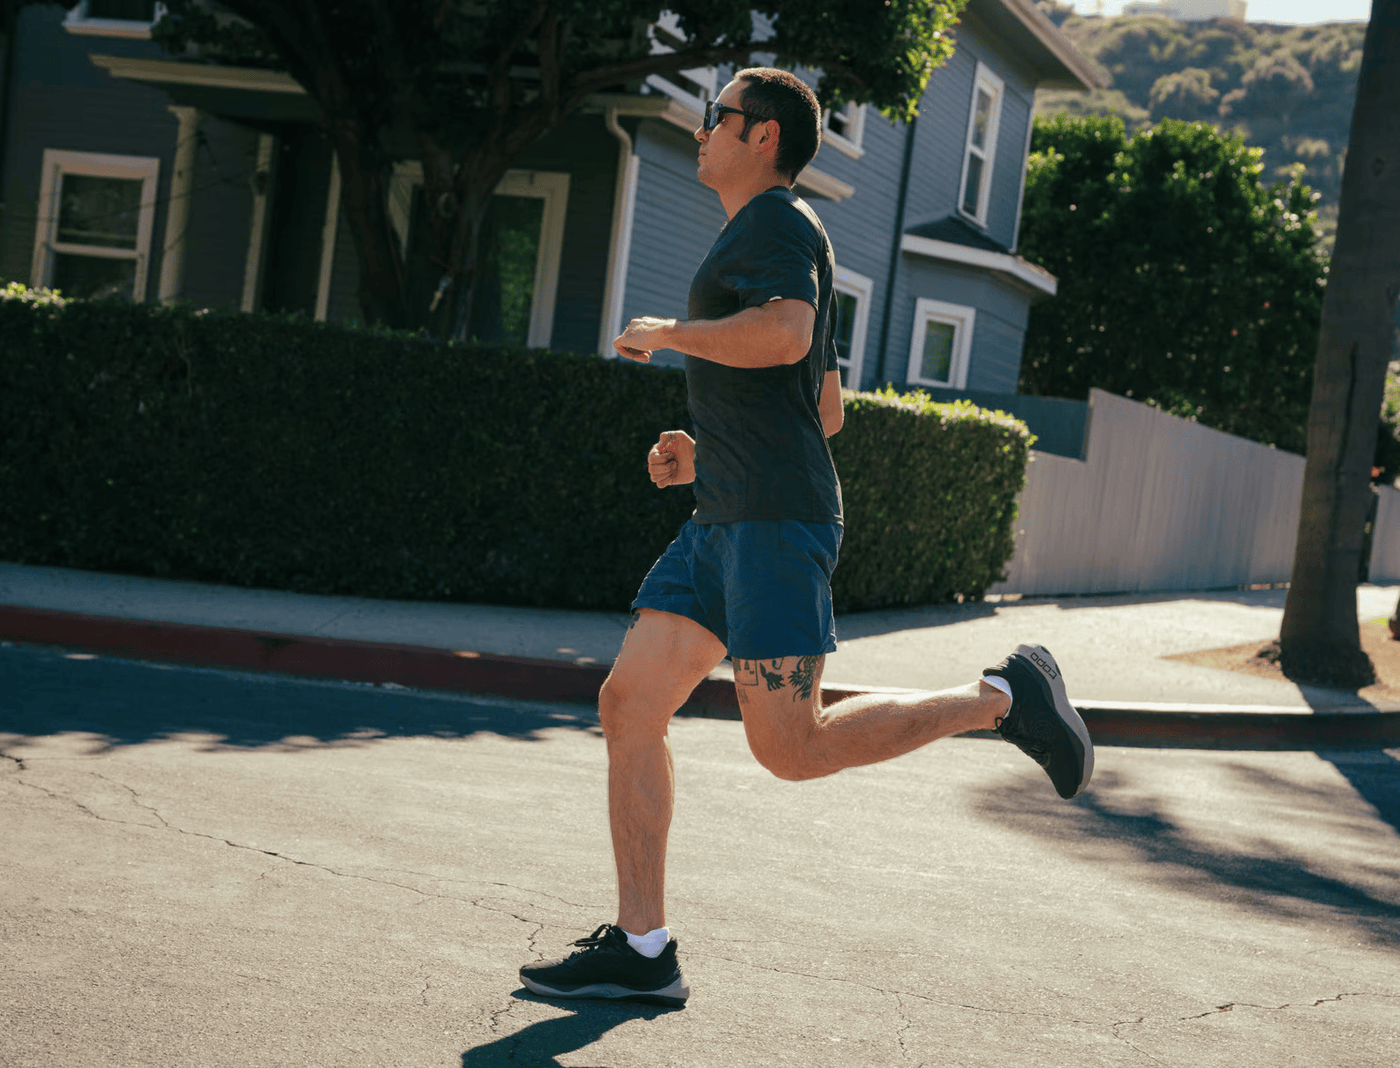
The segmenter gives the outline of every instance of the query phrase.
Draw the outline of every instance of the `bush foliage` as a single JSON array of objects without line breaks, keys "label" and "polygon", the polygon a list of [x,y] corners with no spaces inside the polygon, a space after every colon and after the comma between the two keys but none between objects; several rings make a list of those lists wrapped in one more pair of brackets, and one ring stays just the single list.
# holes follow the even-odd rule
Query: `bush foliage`
[{"label": "bush foliage", "polygon": [[1304,185],[1262,182],[1259,150],[1207,124],[1165,120],[1130,137],[1117,117],[1064,115],[1034,121],[1021,233],[1021,253],[1059,277],[1059,294],[1031,310],[1021,374],[1022,392],[1078,399],[1094,385],[1219,429],[1299,453],[1305,452],[1307,422],[1327,268],[1318,252],[1311,190]]},{"label": "bush foliage", "polygon": [[1267,179],[1299,179],[1320,192],[1326,231],[1334,225],[1366,22],[1339,22],[1292,26],[1222,20],[1181,22],[1161,17],[1102,18],[1073,16],[1066,8],[1042,4],[1079,51],[1096,60],[1110,77],[1110,87],[1086,94],[1069,91],[1038,92],[1036,114],[1046,116],[1061,112],[1115,114],[1137,129],[1165,118],[1187,121],[1204,120],[1238,132],[1249,144],[1262,148]]},{"label": "bush foliage", "polygon": [[[626,608],[642,577],[694,507],[689,490],[656,491],[646,475],[644,456],[662,430],[687,427],[684,374],[590,356],[445,345],[401,334],[330,327],[293,318],[127,304],[71,302],[13,287],[0,298],[0,557],[17,562],[156,575],[318,593],[587,608]],[[1016,495],[1023,482],[1030,439],[1024,425],[965,406],[938,406],[916,397],[855,395],[834,451],[844,475],[848,536],[834,591],[841,610],[977,596],[1000,577],[1011,552]]]}]

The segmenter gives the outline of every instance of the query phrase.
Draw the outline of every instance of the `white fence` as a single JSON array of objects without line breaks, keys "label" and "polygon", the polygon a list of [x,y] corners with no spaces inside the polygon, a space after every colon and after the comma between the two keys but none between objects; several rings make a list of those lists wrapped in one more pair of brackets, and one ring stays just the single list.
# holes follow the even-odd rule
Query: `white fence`
[{"label": "white fence", "polygon": [[[1222,588],[1289,580],[1298,523],[1304,458],[1176,418],[1114,394],[1091,391],[1085,461],[1034,452],[1019,508],[1017,546],[1006,581],[991,588],[992,593],[1059,594]],[[1400,581],[1400,490],[1382,489],[1373,545],[1371,582]]]}]

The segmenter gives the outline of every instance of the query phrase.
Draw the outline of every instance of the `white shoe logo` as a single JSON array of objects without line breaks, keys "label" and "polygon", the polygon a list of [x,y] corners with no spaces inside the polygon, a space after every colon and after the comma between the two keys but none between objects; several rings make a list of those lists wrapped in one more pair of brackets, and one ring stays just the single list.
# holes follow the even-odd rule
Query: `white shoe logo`
[{"label": "white shoe logo", "polygon": [[1054,665],[1034,652],[1029,653],[1031,660],[1053,679],[1059,678],[1059,674]]}]

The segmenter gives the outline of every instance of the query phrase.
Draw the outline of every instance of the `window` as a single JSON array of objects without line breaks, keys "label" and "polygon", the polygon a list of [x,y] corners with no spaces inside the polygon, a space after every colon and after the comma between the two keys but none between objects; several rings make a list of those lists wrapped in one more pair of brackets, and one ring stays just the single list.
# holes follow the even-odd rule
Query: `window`
[{"label": "window", "polygon": [[979,61],[974,82],[972,101],[967,133],[959,199],[960,210],[980,225],[986,226],[990,184],[994,160],[1004,83]]},{"label": "window", "polygon": [[833,299],[836,306],[836,330],[835,339],[842,384],[845,388],[860,389],[863,356],[873,284],[871,279],[837,265],[833,282]]},{"label": "window", "polygon": [[153,158],[115,156],[44,150],[32,277],[33,286],[61,289],[66,296],[83,298],[120,297],[138,301],[145,298],[159,161]]},{"label": "window", "polygon": [[151,25],[161,16],[163,5],[153,0],[80,0],[69,12],[63,24],[69,33],[115,37],[149,38]]},{"label": "window", "polygon": [[[705,101],[718,95],[718,69],[713,67],[687,69],[665,74],[654,74],[647,77],[646,86],[649,91],[659,91],[703,113]],[[671,11],[663,11],[658,21],[649,27],[652,54],[675,52],[686,43],[679,31],[678,16]]]},{"label": "window", "polygon": [[825,109],[824,114],[823,144],[828,144],[852,158],[860,158],[864,154],[862,146],[863,128],[867,105],[848,103],[839,110]]},{"label": "window", "polygon": [[909,384],[960,389],[965,388],[976,311],[970,307],[922,298],[917,301],[907,377]]},{"label": "window", "polygon": [[[491,196],[479,237],[477,283],[467,335],[488,344],[547,347],[551,340],[570,176],[552,172],[509,171]],[[396,165],[390,192],[389,216],[402,244],[408,271],[420,268],[424,258],[414,253],[427,238],[421,164],[414,161]]]}]

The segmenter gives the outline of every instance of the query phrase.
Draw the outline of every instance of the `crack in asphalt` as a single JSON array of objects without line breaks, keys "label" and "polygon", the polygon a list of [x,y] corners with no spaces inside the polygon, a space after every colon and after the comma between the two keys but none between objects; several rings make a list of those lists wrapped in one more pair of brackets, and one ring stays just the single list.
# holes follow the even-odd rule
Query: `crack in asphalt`
[{"label": "crack in asphalt", "polygon": [[14,757],[0,749],[0,760],[10,761],[15,766],[9,770],[22,772],[28,769],[22,758]]},{"label": "crack in asphalt", "polygon": [[[900,1025],[895,1031],[895,1038],[897,1042],[902,1056],[905,1061],[912,1060],[911,1053],[905,1041],[905,1034],[912,1029],[913,1025],[905,1009],[902,995],[894,992],[893,996]],[[922,1068],[922,1061],[919,1066]]]},{"label": "crack in asphalt", "polygon": [[[220,836],[186,829],[173,824],[156,808],[142,801],[138,792],[130,786],[93,771],[83,772],[126,792],[135,806],[151,814],[160,822],[160,828],[140,821],[118,819],[95,811],[73,797],[21,779],[19,783],[52,799],[70,804],[97,821],[157,830],[164,829],[178,834],[219,843],[230,848],[258,853],[292,865],[316,869],[340,878],[352,879],[408,891],[423,898],[450,901],[507,916],[537,928],[529,937],[532,952],[536,952],[533,944],[546,925],[507,909],[489,905],[485,896],[475,898],[430,893],[412,885],[381,878],[341,871],[313,861],[304,860],[284,853],[236,842]],[[534,893],[570,904],[562,898],[510,884],[494,882],[488,885]],[[262,871],[257,880],[266,879],[276,867]],[[403,873],[431,878],[441,878],[424,873],[408,871]]]},{"label": "crack in asphalt", "polygon": [[[1369,992],[1344,992],[1333,997],[1321,998],[1308,1004],[1302,1003],[1297,1004],[1289,1003],[1276,1006],[1237,1002],[1227,1002],[1205,1012],[1177,1018],[1166,1023],[1182,1023],[1231,1012],[1241,1009],[1253,1009],[1265,1012],[1278,1012],[1290,1009],[1303,1009],[1316,1008],[1326,1004],[1338,1003],[1347,998],[1370,997],[1390,999],[1400,998],[1400,994],[1392,994]],[[1122,1029],[1141,1025],[1148,1022],[1147,1018],[1141,1016],[1135,1019],[1119,1021],[1111,1025],[1113,1037],[1141,1055],[1158,1064],[1166,1063],[1134,1043],[1121,1033]]]}]

